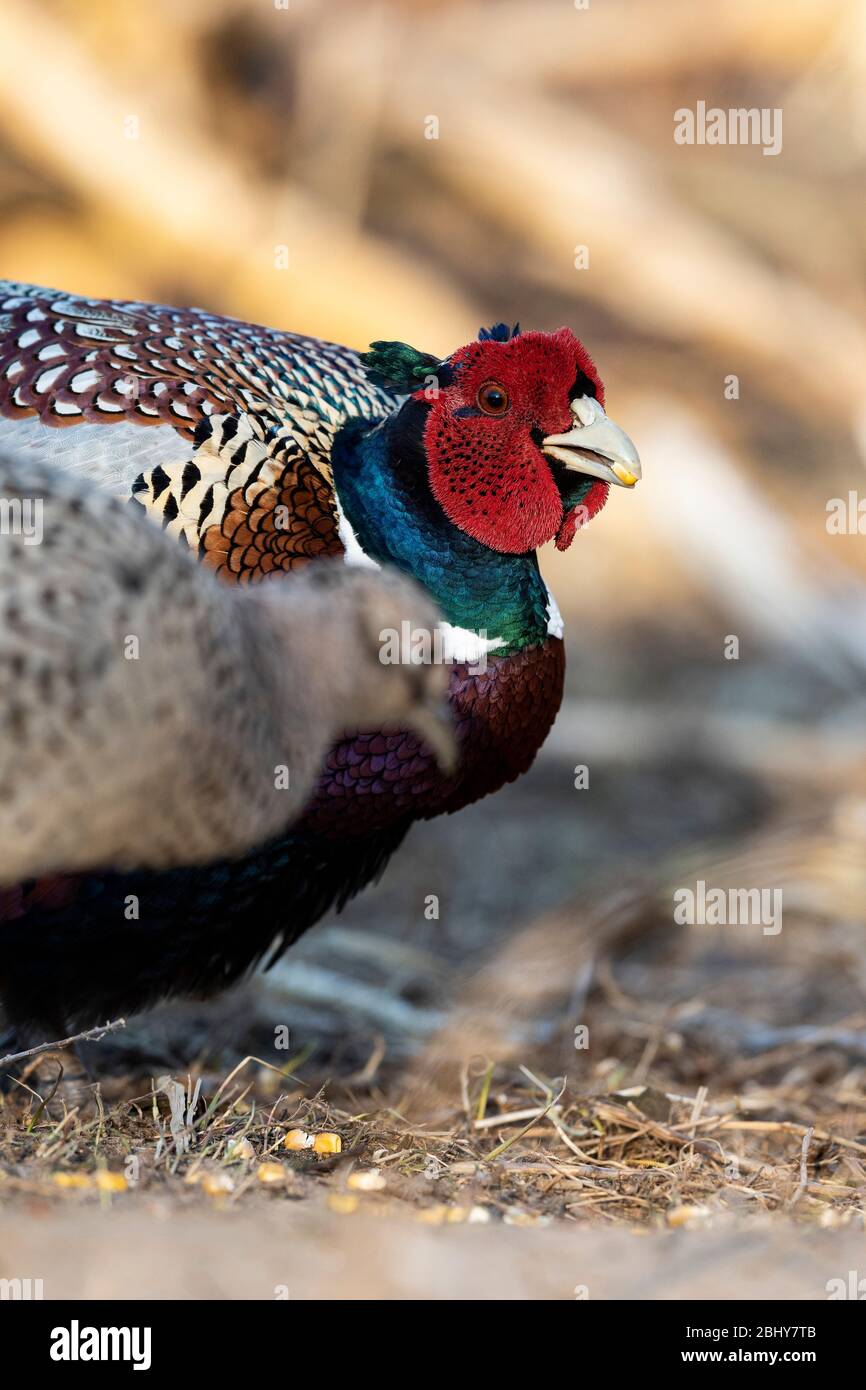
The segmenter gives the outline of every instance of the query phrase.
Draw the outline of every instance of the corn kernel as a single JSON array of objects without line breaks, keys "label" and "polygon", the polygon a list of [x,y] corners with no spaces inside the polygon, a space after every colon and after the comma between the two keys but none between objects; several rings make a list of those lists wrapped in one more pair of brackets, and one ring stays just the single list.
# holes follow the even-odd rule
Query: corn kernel
[{"label": "corn kernel", "polygon": [[328,1198],[328,1205],[331,1210],[339,1214],[351,1214],[359,1209],[360,1201],[358,1197],[348,1193],[335,1193],[330,1194]]},{"label": "corn kernel", "polygon": [[66,1189],[80,1189],[90,1187],[92,1181],[89,1175],[80,1173],[57,1172],[53,1174],[53,1181],[56,1186]]},{"label": "corn kernel", "polygon": [[255,1151],[252,1145],[248,1139],[244,1137],[230,1142],[227,1146],[226,1153],[227,1158],[233,1162],[246,1161],[255,1158]]},{"label": "corn kernel", "polygon": [[519,1227],[544,1226],[550,1224],[550,1217],[516,1207],[512,1207],[505,1212],[503,1218],[504,1224]]},{"label": "corn kernel", "polygon": [[313,1146],[313,1136],[309,1135],[305,1130],[295,1128],[286,1133],[283,1143],[284,1147],[289,1150],[296,1151],[304,1150]]},{"label": "corn kernel", "polygon": [[666,1222],[671,1227],[678,1228],[682,1227],[691,1228],[705,1224],[711,1214],[708,1208],[694,1205],[683,1204],[669,1210],[666,1214]]},{"label": "corn kernel", "polygon": [[271,1161],[260,1163],[256,1175],[258,1181],[264,1184],[272,1184],[285,1181],[287,1174],[287,1170],[282,1164]]},{"label": "corn kernel", "polygon": [[417,1209],[415,1213],[415,1219],[423,1224],[438,1225],[444,1225],[448,1219],[448,1207],[444,1204],[440,1203],[427,1207]]},{"label": "corn kernel", "polygon": [[377,1168],[368,1170],[359,1170],[351,1173],[347,1181],[347,1186],[352,1189],[360,1191],[382,1191],[386,1186],[386,1181]]},{"label": "corn kernel", "polygon": [[203,1175],[200,1185],[209,1196],[219,1196],[234,1190],[234,1182],[228,1174],[223,1172],[208,1172]]},{"label": "corn kernel", "polygon": [[341,1152],[342,1146],[341,1138],[338,1134],[330,1132],[323,1132],[315,1136],[313,1143],[313,1148],[316,1153],[321,1154],[337,1154]]},{"label": "corn kernel", "polygon": [[121,1173],[102,1170],[95,1175],[95,1185],[102,1192],[122,1192],[128,1190],[128,1183],[126,1177]]},{"label": "corn kernel", "polygon": [[487,1207],[479,1205],[474,1205],[469,1209],[468,1220],[469,1224],[488,1224],[491,1219],[490,1211]]}]

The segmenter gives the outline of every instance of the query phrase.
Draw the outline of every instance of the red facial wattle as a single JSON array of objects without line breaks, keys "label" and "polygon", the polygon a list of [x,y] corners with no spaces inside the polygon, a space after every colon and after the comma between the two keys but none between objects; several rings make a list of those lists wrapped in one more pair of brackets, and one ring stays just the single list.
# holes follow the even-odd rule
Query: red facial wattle
[{"label": "red facial wattle", "polygon": [[567,550],[571,544],[577,531],[590,521],[604,506],[608,498],[610,489],[608,484],[599,480],[591,483],[586,493],[580,502],[566,510],[563,519],[555,537],[555,545],[558,550],[563,551]]},{"label": "red facial wattle", "polygon": [[[581,373],[591,383],[597,400],[603,404],[603,387],[591,358],[569,329],[552,334],[527,332],[506,342],[481,340],[460,350],[449,361],[448,378],[430,405],[424,437],[431,490],[452,523],[490,548],[509,553],[526,553],[555,538],[560,550],[568,547],[576,530],[604,506],[608,490],[605,483],[591,483],[577,506],[567,507],[540,444],[541,437],[567,430],[572,419],[570,401]],[[501,416],[485,413],[483,389],[490,381],[505,389],[510,404]]]},{"label": "red facial wattle", "polygon": [[479,419],[472,430],[452,436],[438,424],[433,411],[425,432],[431,489],[450,520],[462,530],[493,549],[520,554],[538,547],[556,533],[564,507],[547,463],[530,438],[517,428],[504,429],[500,422]]}]

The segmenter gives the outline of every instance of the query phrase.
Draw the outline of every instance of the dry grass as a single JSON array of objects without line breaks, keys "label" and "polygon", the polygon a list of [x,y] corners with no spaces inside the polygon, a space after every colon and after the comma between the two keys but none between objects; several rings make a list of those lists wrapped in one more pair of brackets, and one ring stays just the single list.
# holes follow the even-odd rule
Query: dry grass
[{"label": "dry grass", "polygon": [[[411,1211],[419,1220],[437,1223],[496,1220],[517,1226],[564,1220],[638,1226],[709,1226],[779,1212],[821,1227],[863,1226],[865,1141],[851,1138],[852,1098],[835,1088],[807,1090],[791,1081],[737,1095],[721,1088],[712,1103],[703,1089],[688,1097],[639,1086],[592,1096],[567,1086],[556,1091],[526,1071],[503,1079],[490,1070],[464,1081],[468,1111],[443,1127],[411,1124],[392,1110],[357,1109],[338,1084],[312,1097],[249,1059],[228,1079],[205,1078],[190,1124],[172,1134],[172,1112],[164,1084],[100,1106],[98,1116],[86,1120],[73,1108],[57,1119],[40,1114],[35,1100],[8,1099],[0,1155],[0,1186],[5,1204],[49,1198],[57,1203],[114,1204],[134,1193],[170,1199],[179,1206],[214,1203],[221,1207],[314,1199],[323,1193],[336,1213]],[[339,1134],[343,1151],[331,1156],[285,1150],[285,1135],[295,1129]],[[859,1134],[866,1130],[866,1109],[861,1102]]]},{"label": "dry grass", "polygon": [[[93,1116],[25,1088],[38,1083],[25,1067],[4,1100],[0,1133],[0,1198],[8,1208],[37,1199],[104,1207],[140,1197],[169,1200],[173,1207],[247,1208],[275,1202],[326,1201],[337,1214],[409,1212],[419,1220],[437,1224],[490,1221],[529,1226],[557,1221],[636,1227],[727,1226],[782,1212],[803,1226],[862,1228],[866,1211],[866,1069],[862,1015],[815,1019],[805,1028],[786,1022],[781,997],[797,1005],[798,981],[782,983],[788,963],[757,964],[747,953],[724,973],[724,991],[741,1001],[743,1013],[716,1007],[707,959],[683,932],[676,952],[630,964],[611,947],[594,965],[594,982],[581,1011],[593,1035],[592,1068],[574,1053],[572,1079],[551,1076],[539,1068],[561,1062],[574,1016],[573,1005],[547,1016],[545,1044],[516,1041],[515,1019],[527,1017],[526,999],[504,1011],[509,1031],[488,1035],[501,1060],[459,1052],[468,1044],[463,1007],[407,1072],[379,1044],[362,1070],[343,1077],[299,1056],[281,1068],[248,1056],[222,1077],[206,1068],[195,1076],[133,1081],[128,1075],[104,1080]],[[651,980],[654,973],[677,986],[701,976],[705,989],[673,1004],[657,986],[648,1005],[634,1000],[623,987],[630,979]],[[284,1137],[294,1130],[339,1135],[339,1154],[288,1151]],[[824,959],[830,998],[836,994],[839,936]],[[750,1017],[745,978],[765,1007]],[[469,992],[477,1001],[489,980],[482,970]],[[823,985],[812,976],[805,982],[817,1000]]]}]

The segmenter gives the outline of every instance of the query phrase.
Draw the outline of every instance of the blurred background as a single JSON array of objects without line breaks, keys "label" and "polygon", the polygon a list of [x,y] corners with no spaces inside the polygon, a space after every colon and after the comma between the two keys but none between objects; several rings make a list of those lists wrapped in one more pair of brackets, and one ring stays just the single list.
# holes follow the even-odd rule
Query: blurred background
[{"label": "blurred background", "polygon": [[[445,356],[499,318],[544,330],[570,325],[600,365],[610,413],[639,445],[645,478],[633,494],[618,491],[566,554],[543,553],[542,567],[566,619],[567,703],[531,775],[459,817],[417,827],[379,886],[310,934],[267,979],[207,1009],[163,1010],[126,1039],[178,1064],[240,1047],[238,999],[250,1033],[285,1018],[312,1077],[348,1076],[378,1103],[394,1086],[402,1104],[436,1080],[438,1101],[469,1111],[475,1053],[494,1062],[501,1107],[536,1084],[507,1068],[526,1062],[588,1096],[646,1084],[691,1097],[704,1085],[722,1107],[737,1094],[755,1124],[816,1126],[849,1135],[825,1209],[862,1218],[865,1051],[863,922],[866,880],[866,499],[866,323],[866,11],[858,0],[734,0],[708,8],[686,0],[424,0],[152,0],[146,7],[109,0],[2,0],[0,97],[0,267],[5,276],[91,295],[189,304],[362,347],[392,337]],[[784,929],[675,927],[671,892],[701,877],[710,885],[784,889]],[[674,143],[675,111],[706,106],[782,110],[782,150]],[[786,1203],[797,1184],[801,1131],[786,1131],[776,1178],[750,1193],[760,1210]],[[661,1209],[652,1194],[617,1209],[638,1222]],[[844,535],[827,526],[835,498],[845,505]],[[573,1028],[586,1022],[592,1046],[574,1051]],[[589,789],[574,788],[575,766],[589,767]],[[424,916],[428,895],[439,897],[438,919]]]}]

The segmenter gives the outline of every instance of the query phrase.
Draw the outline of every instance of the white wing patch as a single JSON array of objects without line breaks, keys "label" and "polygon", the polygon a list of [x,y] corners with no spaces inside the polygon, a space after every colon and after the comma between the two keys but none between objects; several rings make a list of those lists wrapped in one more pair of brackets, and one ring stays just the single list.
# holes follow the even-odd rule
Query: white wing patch
[{"label": "white wing patch", "polygon": [[169,425],[143,427],[119,421],[109,426],[103,423],[86,423],[64,428],[46,426],[37,416],[22,419],[0,421],[0,440],[6,454],[23,462],[45,463],[107,487],[114,493],[128,495],[132,484],[141,473],[148,474],[157,467],[170,468],[190,459],[194,447]]}]

